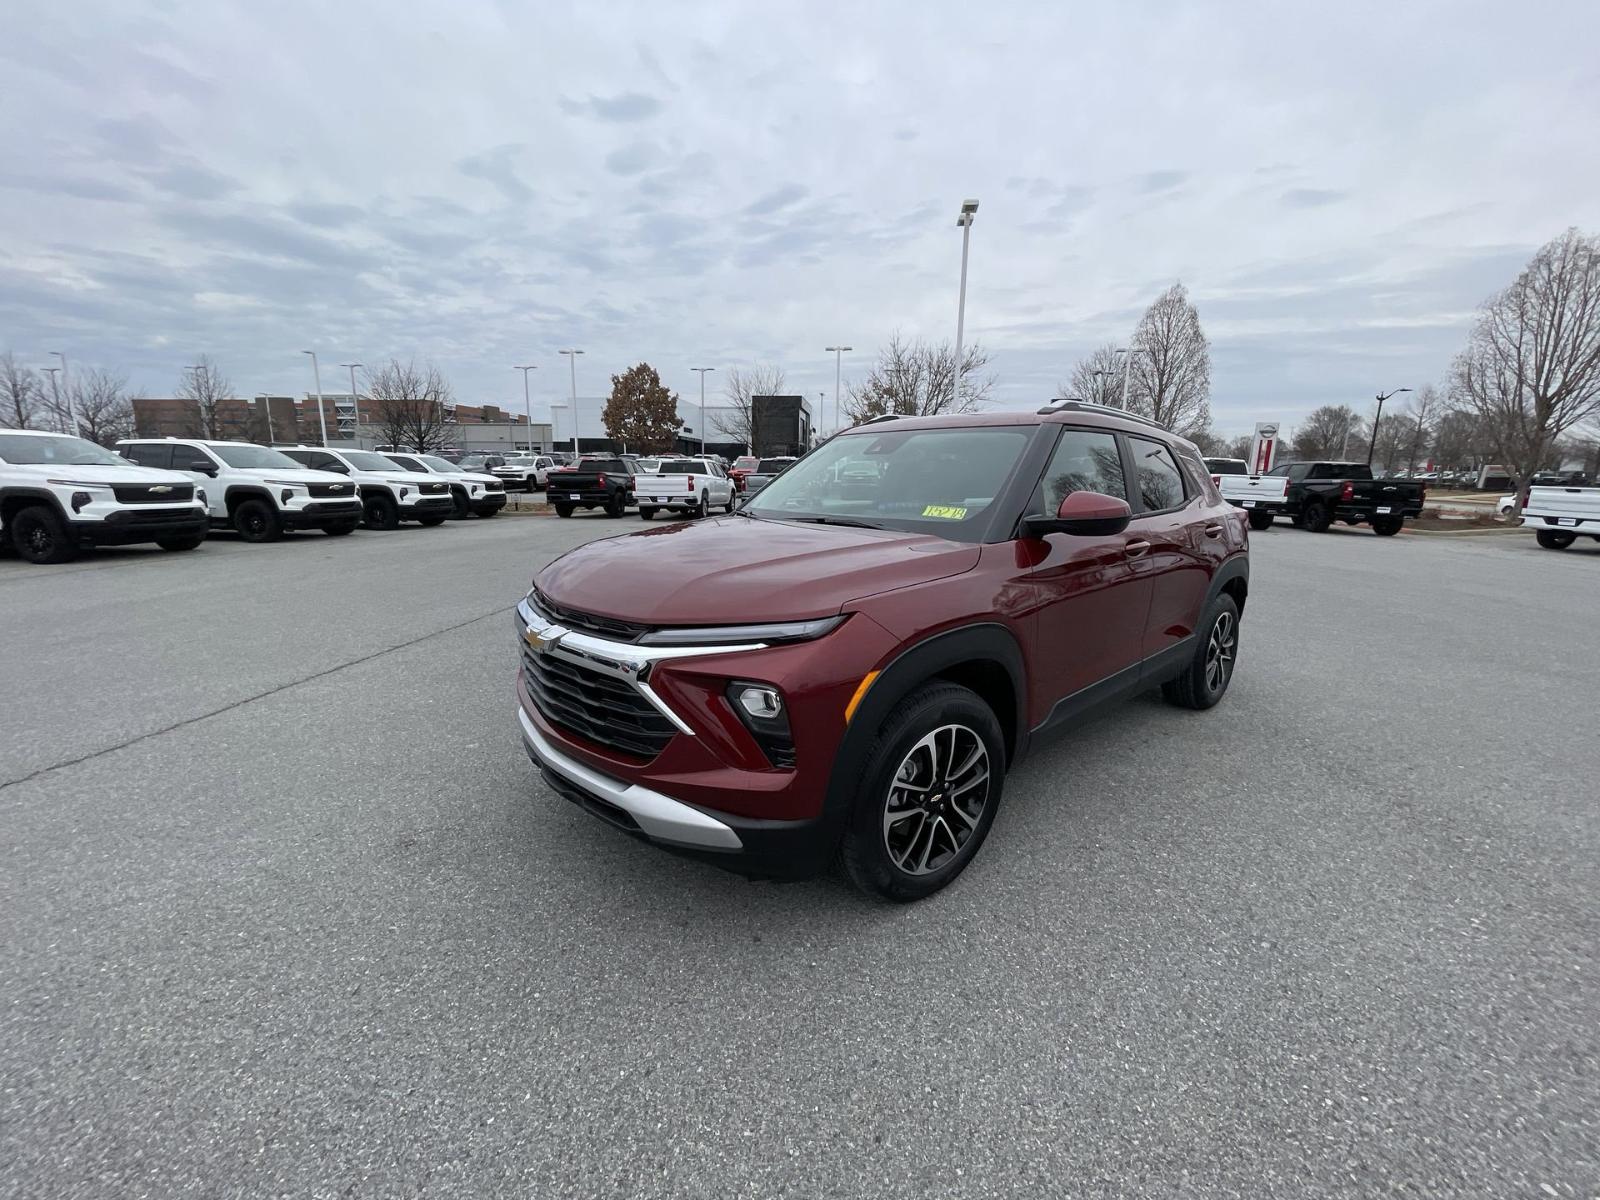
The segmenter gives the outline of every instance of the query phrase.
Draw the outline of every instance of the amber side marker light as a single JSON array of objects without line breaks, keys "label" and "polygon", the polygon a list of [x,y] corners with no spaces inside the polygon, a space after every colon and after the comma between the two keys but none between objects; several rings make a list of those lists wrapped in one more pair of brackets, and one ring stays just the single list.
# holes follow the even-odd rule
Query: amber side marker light
[{"label": "amber side marker light", "polygon": [[851,720],[857,708],[872,684],[881,672],[875,670],[868,673],[863,679],[845,708],[844,715],[847,725]]}]

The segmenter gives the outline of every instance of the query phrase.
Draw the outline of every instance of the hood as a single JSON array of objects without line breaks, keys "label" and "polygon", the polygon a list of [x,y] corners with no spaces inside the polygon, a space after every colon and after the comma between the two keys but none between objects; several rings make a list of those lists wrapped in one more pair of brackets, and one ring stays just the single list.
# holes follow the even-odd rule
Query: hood
[{"label": "hood", "polygon": [[350,476],[338,473],[307,468],[272,468],[226,468],[230,473],[265,481],[272,480],[305,484],[315,483],[324,484],[338,483],[354,487],[354,482]]},{"label": "hood", "polygon": [[8,475],[22,476],[43,482],[51,479],[89,484],[140,486],[168,485],[194,487],[196,482],[188,476],[173,471],[142,467],[131,463],[125,466],[115,465],[12,464],[7,463],[5,468]]},{"label": "hood", "polygon": [[448,477],[482,483],[498,483],[503,482],[497,476],[483,472],[471,471],[464,471]]},{"label": "hood", "polygon": [[717,624],[806,619],[838,613],[846,603],[893,589],[965,572],[976,566],[980,547],[921,534],[801,524],[733,516],[650,527],[639,532],[582,545],[547,566],[535,579],[539,587],[554,603],[577,610],[644,624]]}]

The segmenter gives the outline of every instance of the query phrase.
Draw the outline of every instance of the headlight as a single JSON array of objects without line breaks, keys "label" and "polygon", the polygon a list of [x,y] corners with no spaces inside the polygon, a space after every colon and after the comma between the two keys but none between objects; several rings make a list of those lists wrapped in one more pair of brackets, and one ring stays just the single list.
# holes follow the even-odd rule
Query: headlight
[{"label": "headlight", "polygon": [[845,617],[840,615],[806,621],[741,625],[669,628],[653,631],[640,639],[640,644],[655,645],[703,645],[788,642],[811,640],[825,635],[843,623]]},{"label": "headlight", "polygon": [[305,489],[308,485],[300,481],[268,480],[264,481],[270,485],[288,488],[301,489]]}]

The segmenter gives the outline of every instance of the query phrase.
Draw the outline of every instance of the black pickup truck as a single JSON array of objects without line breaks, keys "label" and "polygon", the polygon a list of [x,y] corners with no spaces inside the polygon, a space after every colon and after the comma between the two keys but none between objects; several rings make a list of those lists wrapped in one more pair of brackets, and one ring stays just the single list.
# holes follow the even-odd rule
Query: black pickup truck
[{"label": "black pickup truck", "polygon": [[1268,476],[1288,476],[1285,509],[1295,527],[1323,533],[1337,520],[1350,525],[1369,524],[1379,536],[1392,536],[1400,531],[1405,519],[1420,516],[1425,499],[1425,485],[1415,480],[1374,479],[1369,465],[1344,462],[1299,462],[1280,465],[1268,472]]},{"label": "black pickup truck", "polygon": [[547,476],[546,497],[560,518],[570,518],[575,510],[601,508],[612,518],[621,518],[628,507],[635,503],[635,469],[633,460],[616,457],[585,456],[575,465],[552,469]]}]

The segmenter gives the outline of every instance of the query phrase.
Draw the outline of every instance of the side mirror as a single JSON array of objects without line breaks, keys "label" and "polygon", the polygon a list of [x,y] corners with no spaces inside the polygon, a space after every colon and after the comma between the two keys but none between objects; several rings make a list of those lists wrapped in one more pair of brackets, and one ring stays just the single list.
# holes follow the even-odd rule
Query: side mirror
[{"label": "side mirror", "polygon": [[1060,533],[1075,536],[1105,536],[1124,532],[1131,519],[1131,509],[1125,500],[1090,491],[1075,491],[1063,498],[1054,517],[1031,516],[1024,519],[1024,531],[1030,537],[1041,537],[1050,533]]},{"label": "side mirror", "polygon": [[345,475],[350,475],[350,468],[345,464],[337,461],[328,464],[321,469]]},{"label": "side mirror", "polygon": [[208,460],[197,459],[190,462],[182,469],[211,476],[215,476],[217,472],[216,466]]}]

